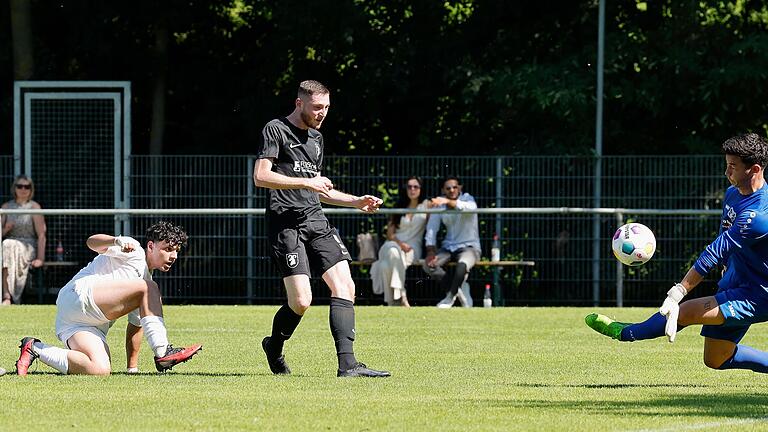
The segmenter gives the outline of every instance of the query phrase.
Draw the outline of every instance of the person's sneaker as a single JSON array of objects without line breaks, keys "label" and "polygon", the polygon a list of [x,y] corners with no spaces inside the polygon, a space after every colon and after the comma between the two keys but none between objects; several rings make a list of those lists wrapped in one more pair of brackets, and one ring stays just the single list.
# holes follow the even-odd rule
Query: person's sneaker
[{"label": "person's sneaker", "polygon": [[170,343],[167,347],[165,355],[159,358],[157,357],[154,358],[155,365],[158,372],[164,372],[171,369],[174,366],[180,363],[188,361],[188,360],[202,349],[202,345],[198,344],[188,347],[174,348]]},{"label": "person's sneaker", "polygon": [[457,296],[453,294],[452,296],[450,292],[448,293],[447,293],[446,297],[437,304],[437,308],[445,309],[446,308],[451,308],[453,305]]},{"label": "person's sneaker", "polygon": [[468,283],[464,282],[461,286],[457,293],[457,297],[463,307],[468,308],[473,307],[473,300],[471,296],[470,287]]},{"label": "person's sneaker", "polygon": [[337,373],[337,377],[389,377],[392,375],[386,371],[381,371],[375,370],[368,368],[365,364],[357,362],[353,367],[343,371],[338,369]]},{"label": "person's sneaker", "polygon": [[585,321],[588,326],[599,333],[617,340],[620,340],[621,333],[624,328],[630,325],[629,323],[624,323],[615,321],[604,315],[593,313],[585,316]]},{"label": "person's sneaker", "polygon": [[268,336],[262,340],[262,347],[266,355],[269,367],[273,374],[280,375],[286,375],[291,374],[291,372],[285,361],[284,355],[282,354],[275,356],[269,348],[268,349],[269,342],[271,338]]},{"label": "person's sneaker", "polygon": [[30,366],[38,356],[33,350],[33,344],[36,342],[40,342],[39,340],[31,337],[25,337],[21,340],[20,349],[20,355],[16,363],[16,371],[17,375],[27,375]]}]

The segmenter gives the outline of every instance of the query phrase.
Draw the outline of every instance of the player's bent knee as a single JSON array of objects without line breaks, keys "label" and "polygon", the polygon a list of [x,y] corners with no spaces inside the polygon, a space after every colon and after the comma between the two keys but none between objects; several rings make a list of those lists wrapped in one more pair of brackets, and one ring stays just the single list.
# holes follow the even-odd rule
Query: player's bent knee
[{"label": "player's bent knee", "polygon": [[715,355],[705,352],[703,360],[704,364],[709,368],[714,369],[722,369],[722,366],[729,360],[731,356],[721,355]]},{"label": "player's bent knee", "polygon": [[307,311],[311,305],[312,297],[301,297],[290,303],[293,303],[289,305],[293,311],[299,315],[303,315]]},{"label": "player's bent knee", "polygon": [[718,369],[722,366],[725,361],[726,360],[706,357],[704,357],[703,361],[705,365],[709,368],[714,369]]}]

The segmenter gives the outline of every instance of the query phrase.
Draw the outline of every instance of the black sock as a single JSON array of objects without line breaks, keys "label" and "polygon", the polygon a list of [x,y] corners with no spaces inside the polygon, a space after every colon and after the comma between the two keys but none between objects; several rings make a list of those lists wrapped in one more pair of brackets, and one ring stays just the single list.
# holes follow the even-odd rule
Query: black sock
[{"label": "black sock", "polygon": [[273,320],[272,332],[270,341],[269,348],[274,354],[278,354],[282,353],[284,342],[290,338],[300,322],[302,316],[297,314],[285,303],[276,313]]},{"label": "black sock", "polygon": [[346,370],[352,368],[357,362],[353,350],[353,344],[355,337],[355,313],[352,301],[336,297],[331,297],[330,303],[329,322],[332,335],[334,339],[337,352],[339,366],[339,370]]},{"label": "black sock", "polygon": [[451,295],[456,295],[460,287],[463,283],[465,279],[467,272],[467,267],[464,262],[457,263],[453,277],[451,280],[450,291]]}]

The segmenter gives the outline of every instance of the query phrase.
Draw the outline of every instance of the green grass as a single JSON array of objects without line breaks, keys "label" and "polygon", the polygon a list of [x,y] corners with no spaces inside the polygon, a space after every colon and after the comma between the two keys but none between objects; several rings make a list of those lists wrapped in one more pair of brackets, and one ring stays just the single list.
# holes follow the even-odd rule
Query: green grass
[{"label": "green grass", "polygon": [[[165,308],[170,340],[175,344],[204,343],[203,352],[165,375],[154,374],[150,349],[143,344],[139,376],[125,375],[124,333],[125,319],[118,321],[109,336],[115,374],[109,377],[62,376],[37,361],[30,377],[0,376],[0,430],[52,430],[334,430],[437,430],[441,431],[578,430],[622,431],[649,430],[768,430],[768,377],[746,371],[712,371],[701,362],[703,341],[695,327],[684,330],[673,345],[662,339],[623,344],[599,335],[585,326],[582,319],[592,308],[526,308],[462,309],[358,307],[356,355],[371,367],[390,370],[394,376],[388,379],[336,379],[336,360],[328,328],[327,307],[312,307],[287,346],[286,356],[294,375],[285,377],[271,376],[260,348],[260,339],[268,333],[276,307],[215,306],[171,307]],[[22,306],[0,308],[0,366],[11,370],[18,354],[18,339],[30,334],[58,346],[53,330],[55,311],[53,306]],[[598,309],[603,313],[629,322],[646,318],[653,309]],[[743,342],[761,349],[768,349],[765,327],[755,326]]]}]

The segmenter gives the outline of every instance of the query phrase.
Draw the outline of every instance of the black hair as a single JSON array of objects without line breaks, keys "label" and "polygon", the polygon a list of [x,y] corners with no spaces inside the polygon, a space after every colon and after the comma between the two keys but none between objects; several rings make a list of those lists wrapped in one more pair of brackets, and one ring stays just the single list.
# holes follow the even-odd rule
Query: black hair
[{"label": "black hair", "polygon": [[447,181],[451,180],[455,180],[456,181],[458,185],[462,185],[462,184],[458,176],[452,174],[448,174],[450,175],[445,176],[442,181],[441,183],[441,187],[443,187]]},{"label": "black hair", "polygon": [[171,246],[184,246],[187,244],[188,236],[183,228],[167,221],[158,221],[147,228],[146,233],[146,241],[152,241],[156,243],[165,240]]},{"label": "black hair", "polygon": [[[410,200],[407,187],[410,180],[415,180],[419,183],[420,189],[418,200],[419,203],[426,199],[424,185],[422,179],[417,176],[409,176],[399,188],[399,193],[395,208],[406,208],[410,205]],[[390,219],[395,227],[399,227],[400,222],[403,215],[401,214],[393,214]]]},{"label": "black hair", "polygon": [[754,133],[747,133],[734,136],[726,140],[722,145],[723,152],[727,155],[731,155],[738,156],[748,167],[758,163],[764,169],[768,163],[768,144],[764,138]]}]

